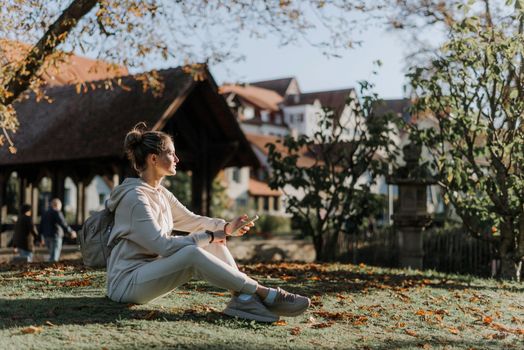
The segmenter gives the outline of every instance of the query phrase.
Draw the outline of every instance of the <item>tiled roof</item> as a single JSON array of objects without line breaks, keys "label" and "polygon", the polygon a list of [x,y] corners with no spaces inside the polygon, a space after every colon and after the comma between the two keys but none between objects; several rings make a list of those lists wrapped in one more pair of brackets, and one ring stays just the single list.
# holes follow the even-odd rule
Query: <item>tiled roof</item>
[{"label": "tiled roof", "polygon": [[281,96],[285,96],[288,89],[294,78],[292,77],[283,78],[270,80],[259,81],[250,83],[250,85],[265,89],[274,91]]},{"label": "tiled roof", "polygon": [[[122,77],[122,86],[116,86],[112,91],[102,88],[90,89],[85,93],[77,93],[74,84],[46,89],[46,93],[54,102],[36,102],[34,96],[15,104],[20,123],[19,131],[12,136],[18,151],[15,155],[8,154],[7,147],[0,147],[0,166],[86,159],[97,159],[107,157],[123,158],[123,141],[126,134],[137,122],[144,121],[151,127],[155,125],[177,98],[189,94],[188,99],[194,104],[207,105],[208,112],[202,114],[209,119],[205,125],[213,128],[224,142],[232,140],[239,142],[239,151],[230,161],[238,166],[256,164],[257,160],[235,119],[228,108],[226,103],[217,92],[217,88],[211,77],[201,82],[196,82],[191,75],[184,73],[181,68],[158,71],[166,87],[160,96],[154,96],[151,90],[143,91],[142,83],[132,76]],[[198,96],[206,97],[192,97],[197,91],[201,91]],[[175,146],[178,138],[175,134]]]},{"label": "tiled roof", "polygon": [[274,190],[269,187],[267,183],[254,179],[250,178],[249,180],[248,189],[250,195],[253,196],[279,196],[283,193],[282,192],[278,190]]},{"label": "tiled roof", "polygon": [[373,111],[375,115],[385,115],[388,113],[392,113],[397,116],[402,118],[407,122],[411,120],[411,115],[408,109],[412,106],[412,102],[408,99],[389,99],[387,100],[383,100],[376,102],[373,106],[374,111]]},{"label": "tiled roof", "polygon": [[[277,136],[265,135],[246,133],[246,136],[249,142],[262,152],[267,156],[269,152],[268,148],[266,146],[268,143],[276,145],[276,150],[282,154],[287,154],[287,150],[282,143],[277,142],[277,140],[281,140],[283,138]],[[309,167],[314,165],[316,161],[312,156],[308,155],[308,150],[304,149],[299,153],[301,154],[297,161],[297,165],[300,167]]]},{"label": "tiled roof", "polygon": [[[56,62],[56,66],[47,64],[43,72],[42,77],[48,86],[57,86],[82,82],[108,79],[119,76],[125,76],[129,74],[128,70],[124,67],[99,60],[95,60],[75,55],[67,55],[64,61]],[[0,62],[1,64],[11,63],[23,60],[31,48],[30,45],[4,39],[0,39],[0,57],[7,62]]]},{"label": "tiled roof", "polygon": [[351,93],[355,91],[353,88],[339,90],[325,91],[302,93],[298,95],[291,95],[287,96],[283,104],[287,106],[306,105],[312,105],[318,100],[322,107],[327,107],[333,109],[336,115],[340,115],[342,112]]},{"label": "tiled roof", "polygon": [[262,110],[277,111],[279,110],[278,104],[283,101],[283,97],[274,91],[254,86],[246,85],[248,86],[234,85],[222,85],[219,90],[221,94],[227,94],[234,93],[245,100],[249,103],[252,104]]}]

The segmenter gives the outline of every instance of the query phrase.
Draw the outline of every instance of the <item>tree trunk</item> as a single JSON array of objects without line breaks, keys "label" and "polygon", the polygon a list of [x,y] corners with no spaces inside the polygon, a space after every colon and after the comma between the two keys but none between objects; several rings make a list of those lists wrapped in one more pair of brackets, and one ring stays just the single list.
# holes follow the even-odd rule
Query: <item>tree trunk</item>
[{"label": "tree trunk", "polygon": [[337,232],[327,231],[329,232],[324,232],[319,236],[320,240],[319,245],[315,244],[315,247],[317,255],[317,261],[328,262],[336,260],[338,251],[338,237],[339,233]]},{"label": "tree trunk", "polygon": [[0,103],[6,106],[14,102],[18,97],[22,93],[29,87],[31,81],[45,61],[45,58],[55,50],[57,46],[64,42],[70,31],[78,22],[85,15],[98,3],[98,0],[74,0],[71,4],[49,28],[39,41],[31,50],[21,65],[16,73],[6,84],[4,98],[0,97]]},{"label": "tree trunk", "polygon": [[514,233],[512,227],[512,225],[506,222],[502,222],[500,226],[501,235],[500,248],[500,258],[501,262],[500,273],[500,278],[510,280],[515,280],[520,281],[520,276],[522,263],[522,259],[516,259],[515,255],[517,251],[515,241]]},{"label": "tree trunk", "polygon": [[316,254],[316,261],[325,261],[323,255],[323,249],[324,241],[321,233],[316,233],[318,234],[313,234],[313,241]]}]

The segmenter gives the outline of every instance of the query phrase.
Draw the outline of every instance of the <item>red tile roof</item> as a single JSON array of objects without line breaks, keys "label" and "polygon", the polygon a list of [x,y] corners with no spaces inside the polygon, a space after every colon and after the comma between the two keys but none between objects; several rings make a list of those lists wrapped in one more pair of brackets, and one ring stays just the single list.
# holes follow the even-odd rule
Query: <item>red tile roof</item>
[{"label": "red tile roof", "polygon": [[[251,144],[261,151],[267,156],[269,152],[268,148],[266,146],[268,143],[276,145],[276,150],[282,154],[288,154],[287,150],[281,142],[277,142],[277,140],[282,140],[282,138],[275,136],[246,133],[246,137]],[[297,161],[297,165],[300,167],[308,167],[312,166],[316,164],[315,158],[309,155],[307,150],[303,149],[300,153],[301,154]]]},{"label": "red tile roof", "polygon": [[[120,76],[125,76],[129,74],[127,68],[99,60],[95,60],[75,55],[67,55],[63,61],[56,61],[54,66],[49,63],[44,64],[43,72],[41,76],[48,86],[58,86],[82,82],[109,79]],[[4,39],[0,39],[0,56],[7,62],[1,62],[2,64],[11,63],[15,63],[23,60],[31,48],[31,46],[23,43]]]},{"label": "red tile roof", "polygon": [[274,111],[278,111],[279,109],[278,105],[283,101],[283,97],[274,91],[254,86],[246,85],[247,86],[235,85],[222,85],[219,90],[221,94],[227,94],[234,93],[241,97],[249,103],[262,110]]},{"label": "red tile roof", "polygon": [[274,190],[270,188],[267,184],[267,183],[254,179],[250,178],[252,179],[249,179],[248,190],[250,195],[253,196],[279,196],[283,193],[279,190]]}]

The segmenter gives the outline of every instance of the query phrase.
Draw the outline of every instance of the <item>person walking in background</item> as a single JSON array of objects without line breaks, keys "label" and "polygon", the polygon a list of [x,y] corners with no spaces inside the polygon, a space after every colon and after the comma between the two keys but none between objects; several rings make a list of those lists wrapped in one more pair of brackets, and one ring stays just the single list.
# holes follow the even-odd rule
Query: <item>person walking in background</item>
[{"label": "person walking in background", "polygon": [[68,233],[72,239],[76,239],[76,233],[67,223],[61,211],[62,205],[60,199],[56,198],[51,200],[49,209],[42,214],[40,230],[50,255],[49,257],[49,261],[54,262],[59,261],[63,242],[64,232]]},{"label": "person walking in background", "polygon": [[19,256],[27,259],[27,262],[32,262],[33,258],[34,246],[35,237],[36,239],[38,237],[38,233],[33,222],[32,216],[31,205],[27,204],[22,204],[19,215],[16,223],[14,229],[13,246],[18,249]]}]

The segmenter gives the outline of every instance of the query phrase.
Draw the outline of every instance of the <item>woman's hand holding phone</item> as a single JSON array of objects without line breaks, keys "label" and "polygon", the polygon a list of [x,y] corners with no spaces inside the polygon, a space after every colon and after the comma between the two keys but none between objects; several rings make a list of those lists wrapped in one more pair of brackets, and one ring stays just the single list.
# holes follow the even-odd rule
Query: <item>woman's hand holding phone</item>
[{"label": "woman's hand holding phone", "polygon": [[258,215],[253,216],[255,217],[250,218],[246,215],[242,215],[229,223],[225,225],[225,231],[226,235],[231,236],[241,236],[248,232],[250,228],[254,226],[254,222],[259,219]]}]

